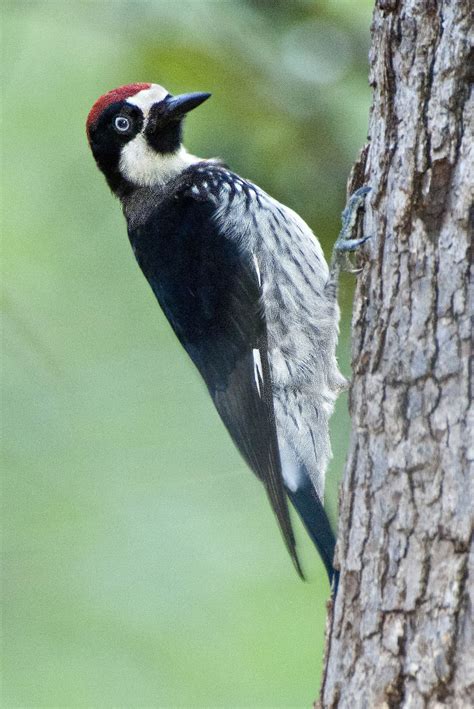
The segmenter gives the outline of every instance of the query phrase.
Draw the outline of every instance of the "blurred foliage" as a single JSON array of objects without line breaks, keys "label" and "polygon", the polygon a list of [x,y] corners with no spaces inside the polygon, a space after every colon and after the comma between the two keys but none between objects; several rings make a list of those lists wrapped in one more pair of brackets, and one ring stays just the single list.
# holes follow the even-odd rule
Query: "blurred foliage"
[{"label": "blurred foliage", "polygon": [[[85,139],[84,122],[93,100],[110,88],[139,80],[163,83],[171,92],[209,90],[214,97],[187,120],[187,148],[202,156],[218,156],[299,212],[318,233],[328,254],[338,229],[348,171],[365,139],[369,98],[366,74],[371,2],[286,0],[107,2],[101,1],[2,2],[3,44],[3,160],[2,164],[3,302],[3,554],[3,707],[309,707],[317,693],[322,657],[327,583],[322,566],[299,524],[296,532],[310,583],[302,584],[291,567],[263,491],[235,452],[195,372],[175,340],[131,254],[120,209],[95,166]],[[341,398],[333,422],[334,458],[328,478],[327,503],[334,520],[337,478],[343,467],[348,434],[346,402]],[[351,278],[345,278],[342,290],[343,316],[340,358],[347,374]]]}]

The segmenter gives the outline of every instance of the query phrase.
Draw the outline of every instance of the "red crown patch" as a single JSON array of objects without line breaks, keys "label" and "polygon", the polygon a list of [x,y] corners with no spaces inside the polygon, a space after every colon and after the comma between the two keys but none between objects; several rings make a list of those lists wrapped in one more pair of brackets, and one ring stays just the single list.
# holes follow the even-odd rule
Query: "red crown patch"
[{"label": "red crown patch", "polygon": [[104,110],[113,103],[122,101],[136,94],[141,91],[151,87],[151,83],[134,83],[114,89],[101,96],[93,105],[88,115],[86,123],[86,129],[89,136],[91,127],[95,124]]}]

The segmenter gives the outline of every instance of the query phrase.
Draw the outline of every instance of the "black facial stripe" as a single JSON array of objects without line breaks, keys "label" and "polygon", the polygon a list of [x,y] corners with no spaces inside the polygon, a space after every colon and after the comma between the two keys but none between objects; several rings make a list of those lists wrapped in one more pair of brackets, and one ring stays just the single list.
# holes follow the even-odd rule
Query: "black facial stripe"
[{"label": "black facial stripe", "polygon": [[90,130],[91,139],[92,143],[98,144],[118,135],[114,127],[114,119],[118,116],[124,116],[130,120],[130,129],[125,133],[120,133],[118,136],[120,144],[127,142],[137,135],[142,130],[144,119],[142,111],[138,107],[128,104],[124,100],[110,105],[104,110],[95,126]]},{"label": "black facial stripe", "polygon": [[172,119],[166,116],[166,106],[165,102],[160,102],[151,107],[145,131],[146,138],[150,146],[157,152],[162,154],[173,153],[177,151],[181,143],[182,135],[182,120],[178,119]]},{"label": "black facial stripe", "polygon": [[[137,107],[126,103],[126,101],[121,101],[110,105],[104,110],[96,124],[90,130],[90,138],[92,151],[99,168],[104,174],[112,190],[116,191],[125,181],[119,170],[120,157],[123,146],[134,138],[142,130],[144,119],[142,111]],[[114,126],[114,120],[119,115],[126,117],[130,120],[130,129],[125,132],[118,132]]]}]

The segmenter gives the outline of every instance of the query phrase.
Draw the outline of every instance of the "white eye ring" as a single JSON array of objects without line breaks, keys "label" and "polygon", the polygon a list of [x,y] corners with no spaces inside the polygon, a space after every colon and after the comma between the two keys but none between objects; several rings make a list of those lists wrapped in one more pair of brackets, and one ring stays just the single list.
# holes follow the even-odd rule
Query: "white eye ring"
[{"label": "white eye ring", "polygon": [[130,127],[130,122],[128,118],[119,115],[115,118],[114,122],[114,126],[117,131],[123,133],[128,131]]}]

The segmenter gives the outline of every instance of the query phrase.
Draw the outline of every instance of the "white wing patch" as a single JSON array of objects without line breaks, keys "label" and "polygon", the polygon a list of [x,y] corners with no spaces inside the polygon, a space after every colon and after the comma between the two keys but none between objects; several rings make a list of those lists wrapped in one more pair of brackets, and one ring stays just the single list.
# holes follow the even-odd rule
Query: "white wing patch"
[{"label": "white wing patch", "polygon": [[302,466],[297,459],[294,452],[284,439],[279,439],[279,446],[282,474],[286,486],[291,492],[296,492],[304,480],[304,474],[302,470]]},{"label": "white wing patch", "polygon": [[259,266],[257,258],[254,252],[252,255],[253,256],[253,260],[257,276],[259,286],[263,285],[262,284],[261,275]]},{"label": "white wing patch", "polygon": [[254,377],[257,388],[258,393],[261,399],[262,395],[261,386],[263,383],[263,375],[261,357],[259,349],[253,348],[254,373]]}]

